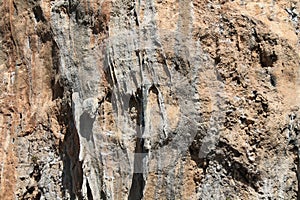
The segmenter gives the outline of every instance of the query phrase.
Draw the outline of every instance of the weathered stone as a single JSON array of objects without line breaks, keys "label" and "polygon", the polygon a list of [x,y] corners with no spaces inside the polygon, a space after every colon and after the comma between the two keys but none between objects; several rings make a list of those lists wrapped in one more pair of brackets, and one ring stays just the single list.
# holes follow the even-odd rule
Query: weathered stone
[{"label": "weathered stone", "polygon": [[283,1],[259,0],[221,1],[197,0],[149,0],[145,1],[127,0],[85,0],[79,1],[55,0],[31,1],[12,0],[0,2],[1,17],[0,26],[0,132],[0,199],[295,199],[300,198],[299,187],[300,174],[299,155],[299,100],[300,96],[299,83],[300,52],[299,21],[300,4],[297,0]]}]

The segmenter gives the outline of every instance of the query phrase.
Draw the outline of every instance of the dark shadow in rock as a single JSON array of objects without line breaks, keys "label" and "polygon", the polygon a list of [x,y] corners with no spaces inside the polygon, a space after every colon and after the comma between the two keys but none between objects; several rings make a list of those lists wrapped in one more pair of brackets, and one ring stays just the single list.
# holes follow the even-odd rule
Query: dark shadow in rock
[{"label": "dark shadow in rock", "polygon": [[217,150],[212,151],[204,158],[199,158],[199,152],[201,148],[202,144],[201,140],[198,139],[197,143],[193,142],[193,143],[189,148],[190,153],[192,158],[197,164],[197,166],[203,169],[203,173],[206,174],[206,169],[208,168],[210,161],[216,160],[227,172],[226,176],[231,176],[233,179],[251,187],[256,191],[258,191],[258,182],[262,180],[259,172],[254,172],[250,171],[248,166],[244,163],[239,162],[236,158],[242,156],[242,153],[228,144],[223,142],[219,141],[216,148],[222,151],[215,151]]},{"label": "dark shadow in rock", "polygon": [[143,161],[148,154],[148,149],[147,151],[144,147],[143,128],[145,127],[144,110],[144,101],[142,89],[138,89],[135,94],[135,96],[131,96],[129,103],[129,108],[130,112],[134,107],[136,111],[137,112],[135,117],[137,130],[136,131],[137,135],[136,139],[136,143],[134,159],[134,173],[132,179],[132,183],[129,194],[128,199],[129,200],[138,200],[143,199],[143,195],[145,184],[145,180],[143,174],[145,165],[144,167]]},{"label": "dark shadow in rock", "polygon": [[143,160],[145,156],[146,158],[146,153],[143,147],[144,147],[144,142],[143,138],[137,138],[136,145],[134,161],[134,172],[132,180],[132,184],[130,190],[128,198],[128,200],[141,200],[143,197],[143,193],[145,185],[145,181],[143,175]]},{"label": "dark shadow in rock", "polygon": [[58,98],[62,99],[63,97],[64,92],[64,88],[60,85],[58,79],[57,81],[55,75],[59,73],[60,59],[60,54],[59,49],[57,44],[53,39],[52,41],[52,47],[51,51],[52,63],[52,67],[51,82],[52,96],[52,100],[58,99]]},{"label": "dark shadow in rock", "polygon": [[88,179],[86,183],[87,191],[87,196],[88,200],[93,200],[93,197],[91,189],[89,185]]},{"label": "dark shadow in rock", "polygon": [[220,141],[218,144],[217,148],[218,148],[222,149],[221,153],[216,153],[214,157],[214,161],[215,160],[225,168],[227,172],[227,176],[231,176],[233,179],[251,187],[256,191],[258,191],[258,184],[257,184],[261,179],[260,173],[258,172],[253,172],[249,170],[249,166],[244,166],[247,164],[237,161],[235,158],[242,156],[242,153],[228,144]]},{"label": "dark shadow in rock", "polygon": [[79,200],[83,199],[81,191],[83,180],[83,174],[82,163],[79,159],[80,146],[78,134],[75,125],[72,114],[72,110],[68,103],[64,103],[61,107],[60,113],[58,113],[58,120],[61,127],[66,127],[66,132],[63,141],[60,142],[59,147],[59,151],[61,159],[63,163],[62,184],[63,196],[67,197],[68,195],[71,200],[79,199]]},{"label": "dark shadow in rock", "polygon": [[273,87],[276,87],[277,83],[277,79],[275,75],[271,74],[270,77],[270,82]]},{"label": "dark shadow in rock", "polygon": [[88,141],[92,140],[92,134],[93,124],[95,120],[95,118],[90,117],[90,114],[86,112],[84,112],[80,117],[80,134]]},{"label": "dark shadow in rock", "polygon": [[271,53],[268,52],[263,50],[264,49],[259,49],[260,61],[262,67],[269,67],[273,66],[273,65],[278,59],[278,57],[274,51]]},{"label": "dark shadow in rock", "polygon": [[33,8],[34,15],[38,23],[40,21],[45,22],[46,20],[44,16],[43,12],[40,6],[38,5]]}]

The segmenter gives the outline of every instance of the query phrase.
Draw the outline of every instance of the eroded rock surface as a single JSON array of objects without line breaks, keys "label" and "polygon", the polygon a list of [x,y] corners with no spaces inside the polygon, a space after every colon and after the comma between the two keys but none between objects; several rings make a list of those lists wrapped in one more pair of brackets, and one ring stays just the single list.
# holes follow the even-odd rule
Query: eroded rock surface
[{"label": "eroded rock surface", "polygon": [[2,81],[0,85],[0,155],[1,159],[0,178],[0,199],[209,199],[299,199],[300,166],[299,162],[300,84],[299,74],[300,60],[300,3],[296,0],[283,1],[261,0],[219,1],[199,0],[149,0],[145,1],[129,0],[41,0],[37,1],[1,0],[0,5],[0,76]]}]

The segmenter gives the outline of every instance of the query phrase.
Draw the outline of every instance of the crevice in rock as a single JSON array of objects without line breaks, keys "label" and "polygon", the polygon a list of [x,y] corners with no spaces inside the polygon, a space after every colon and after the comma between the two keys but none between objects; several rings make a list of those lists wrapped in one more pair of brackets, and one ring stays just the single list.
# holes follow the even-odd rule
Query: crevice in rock
[{"label": "crevice in rock", "polygon": [[87,196],[88,200],[93,200],[93,197],[92,192],[88,181],[88,179],[86,183],[87,191]]},{"label": "crevice in rock", "polygon": [[[137,126],[139,126],[142,130],[145,126],[145,122],[144,109],[144,101],[142,91],[142,89],[138,88],[134,98],[135,98],[135,104],[131,104],[136,108],[137,112],[137,122],[136,120]],[[137,133],[138,137],[142,137],[142,133],[141,131]]]},{"label": "crevice in rock", "polygon": [[45,43],[49,41],[53,40],[52,35],[52,34],[51,30],[47,27],[46,22],[45,24],[41,24],[37,25],[37,29],[36,30],[37,34],[40,38],[43,43]]},{"label": "crevice in rock", "polygon": [[31,174],[30,175],[31,178],[32,176],[37,183],[41,178],[41,175],[40,166],[36,163],[35,165],[34,163],[34,168]]},{"label": "crevice in rock", "polygon": [[114,62],[110,56],[110,55],[107,54],[105,57],[104,63],[105,67],[105,75],[108,82],[112,87],[115,86],[116,86],[118,90],[118,80],[117,80],[114,68]]},{"label": "crevice in rock", "polygon": [[143,197],[143,193],[145,185],[145,181],[143,175],[143,160],[146,155],[144,154],[146,153],[144,150],[144,139],[142,138],[137,138],[135,150],[134,167],[134,172],[132,180],[132,184],[130,190],[128,198],[128,200],[141,200]]},{"label": "crevice in rock", "polygon": [[107,198],[105,193],[102,189],[101,194],[101,200],[107,200]]},{"label": "crevice in rock", "polygon": [[[16,15],[20,14],[19,13],[17,6],[15,2],[13,2],[13,4],[15,11]],[[0,3],[0,5],[1,5],[1,4]]]},{"label": "crevice in rock", "polygon": [[187,76],[189,72],[190,66],[190,62],[188,60],[184,60],[184,59],[178,56],[177,57],[171,58],[171,62],[172,61],[174,65],[174,69],[185,76]]},{"label": "crevice in rock", "polygon": [[221,57],[219,55],[215,57],[214,60],[214,65],[217,66],[221,61]]},{"label": "crevice in rock", "polygon": [[277,83],[277,79],[275,75],[274,74],[270,74],[270,82],[273,87],[276,87]]},{"label": "crevice in rock", "polygon": [[68,0],[69,8],[69,14],[73,13],[75,10],[76,12],[76,10],[80,3],[80,1],[72,0]]},{"label": "crevice in rock", "polygon": [[40,6],[39,5],[35,5],[37,6],[33,7],[33,11],[35,18],[37,21],[38,22],[40,21],[45,22],[46,20],[44,16],[43,12]]},{"label": "crevice in rock", "polygon": [[57,76],[59,72],[60,60],[60,54],[58,46],[54,40],[52,42],[51,57],[52,55],[52,69],[53,71],[51,75],[52,75],[51,80],[52,98],[52,100],[59,99],[57,98],[63,99],[64,89],[61,85],[60,87],[59,81],[58,81],[56,76]]},{"label": "crevice in rock", "polygon": [[271,53],[268,52],[264,50],[260,47],[257,49],[259,50],[260,62],[261,66],[264,67],[269,67],[273,66],[273,65],[278,59],[278,57],[274,51]]},{"label": "crevice in rock", "polygon": [[83,176],[82,161],[79,160],[80,144],[79,138],[75,124],[73,116],[72,108],[70,104],[71,100],[70,91],[66,91],[67,85],[62,86],[59,78],[60,56],[59,50],[57,44],[53,40],[52,55],[53,64],[52,68],[53,72],[52,73],[51,87],[52,91],[52,99],[54,100],[58,99],[58,110],[56,114],[58,122],[62,128],[61,130],[64,135],[63,139],[59,143],[59,154],[61,159],[63,163],[62,181],[62,186],[63,196],[66,198],[73,199],[73,200],[77,199],[81,200],[83,197],[81,190],[82,190]]},{"label": "crevice in rock", "polygon": [[83,174],[82,163],[79,159],[80,146],[78,134],[75,125],[72,114],[72,110],[68,103],[65,102],[61,107],[60,115],[58,116],[58,120],[62,127],[66,127],[65,134],[64,138],[62,142],[60,142],[59,148],[60,152],[60,156],[63,162],[63,172],[62,177],[63,191],[69,193],[71,199],[75,200],[76,199],[83,199],[81,191],[83,180]]},{"label": "crevice in rock", "polygon": [[37,191],[37,187],[33,187],[35,186],[28,188],[27,190],[22,197],[22,200],[40,200],[41,198],[41,192],[39,191]]},{"label": "crevice in rock", "polygon": [[144,165],[143,161],[145,158],[148,152],[144,147],[143,128],[145,126],[144,111],[144,107],[143,109],[144,103],[143,94],[141,89],[138,89],[138,90],[135,97],[130,99],[130,109],[131,111],[134,106],[137,112],[137,118],[136,122],[138,128],[137,129],[137,134],[135,151],[134,160],[134,172],[131,186],[128,198],[130,200],[139,200],[143,198],[143,193],[145,185],[145,180],[143,175],[144,171]]}]

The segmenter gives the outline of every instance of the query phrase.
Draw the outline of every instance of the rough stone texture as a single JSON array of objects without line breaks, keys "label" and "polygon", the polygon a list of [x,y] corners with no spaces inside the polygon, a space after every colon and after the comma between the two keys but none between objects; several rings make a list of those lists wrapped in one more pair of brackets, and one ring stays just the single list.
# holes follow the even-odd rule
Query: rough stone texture
[{"label": "rough stone texture", "polygon": [[242,0],[238,1],[180,0],[68,0],[0,0],[0,80],[0,164],[0,199],[209,199],[300,199],[300,137],[300,76],[300,3],[296,0]]}]

